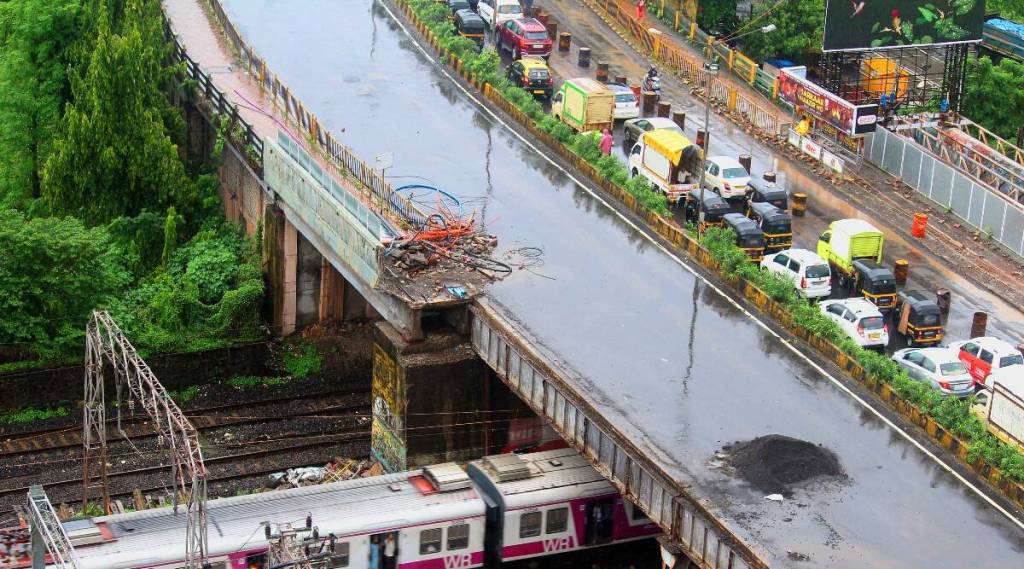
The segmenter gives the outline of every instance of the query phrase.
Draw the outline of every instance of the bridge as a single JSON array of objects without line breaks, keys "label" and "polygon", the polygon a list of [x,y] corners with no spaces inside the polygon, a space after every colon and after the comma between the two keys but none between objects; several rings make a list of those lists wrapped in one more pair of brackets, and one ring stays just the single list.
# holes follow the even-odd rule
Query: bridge
[{"label": "bridge", "polygon": [[[213,10],[242,60],[238,67],[217,44],[197,0],[165,0],[169,21],[184,48],[252,124],[262,143],[260,190],[230,198],[250,229],[270,210],[283,260],[277,315],[282,332],[302,324],[304,294],[322,316],[332,296],[358,300],[390,322],[406,342],[424,338],[424,319],[438,314],[469,335],[474,351],[501,379],[649,515],[697,566],[708,568],[815,567],[1006,567],[1024,554],[1024,525],[1019,512],[978,484],[936,448],[920,440],[899,419],[873,405],[837,368],[817,362],[799,343],[751,311],[628,214],[611,205],[592,185],[502,119],[482,98],[435,61],[389,2],[295,3],[213,0]],[[520,271],[484,289],[471,288],[466,298],[409,292],[382,267],[383,244],[401,217],[416,214],[391,200],[386,179],[356,157],[395,156],[387,178],[423,179],[477,202],[486,228],[500,235],[503,248],[542,247],[545,264],[534,272]],[[796,487],[779,503],[723,466],[719,454],[738,442],[776,433],[822,446],[836,455],[844,475]],[[245,66],[255,79],[238,79]],[[321,155],[305,138],[318,138]]]}]

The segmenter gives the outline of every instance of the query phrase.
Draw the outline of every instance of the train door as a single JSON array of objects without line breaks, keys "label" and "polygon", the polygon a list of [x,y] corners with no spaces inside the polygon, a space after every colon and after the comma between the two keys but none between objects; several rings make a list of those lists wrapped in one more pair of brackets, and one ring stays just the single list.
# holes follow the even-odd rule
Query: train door
[{"label": "train door", "polygon": [[386,533],[371,534],[367,568],[372,569],[396,569],[398,565],[397,561],[399,557],[398,537],[398,532],[384,532]]},{"label": "train door", "polygon": [[491,503],[490,499],[485,496],[486,511],[485,524],[484,547],[484,569],[496,569],[501,566],[502,562],[503,534],[503,516],[500,506]]},{"label": "train door", "polygon": [[587,501],[585,508],[586,513],[585,524],[585,545],[590,546],[602,545],[611,542],[612,538],[614,502],[614,498],[603,498]]}]

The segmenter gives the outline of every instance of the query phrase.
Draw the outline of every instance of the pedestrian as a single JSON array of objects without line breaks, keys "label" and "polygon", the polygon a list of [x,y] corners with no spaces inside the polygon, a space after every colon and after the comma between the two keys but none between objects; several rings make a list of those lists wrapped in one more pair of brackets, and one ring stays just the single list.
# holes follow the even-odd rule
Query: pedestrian
[{"label": "pedestrian", "polygon": [[599,143],[600,149],[602,154],[606,156],[611,155],[611,150],[613,146],[613,137],[609,129],[605,128]]},{"label": "pedestrian", "polygon": [[384,565],[383,569],[396,569],[396,562],[397,546],[393,532],[387,534],[383,548]]},{"label": "pedestrian", "polygon": [[637,15],[637,19],[644,20],[646,16],[646,0],[637,0],[636,5]]},{"label": "pedestrian", "polygon": [[804,115],[801,120],[797,125],[795,129],[797,133],[801,136],[805,136],[809,133],[811,128],[810,119],[807,115]]},{"label": "pedestrian", "polygon": [[528,17],[533,17],[533,0],[522,0],[522,6],[524,15]]},{"label": "pedestrian", "polygon": [[381,569],[380,563],[381,563],[380,557],[381,549],[379,538],[377,535],[373,535],[370,540],[369,563],[369,569]]}]

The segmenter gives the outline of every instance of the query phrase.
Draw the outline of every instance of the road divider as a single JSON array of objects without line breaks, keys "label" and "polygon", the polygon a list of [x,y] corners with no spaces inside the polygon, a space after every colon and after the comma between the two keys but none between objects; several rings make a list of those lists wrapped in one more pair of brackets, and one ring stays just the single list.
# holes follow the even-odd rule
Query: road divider
[{"label": "road divider", "polygon": [[609,168],[610,164],[592,153],[597,138],[587,134],[575,135],[558,127],[568,127],[545,115],[531,95],[520,89],[503,85],[494,72],[498,55],[489,50],[465,62],[458,54],[477,53],[460,50],[456,39],[437,37],[435,30],[444,25],[440,20],[429,26],[422,17],[437,3],[426,0],[393,0],[445,62],[489,101],[642,220],[663,239],[718,275],[745,299],[876,395],[881,401],[915,425],[1017,506],[1024,507],[1024,453],[1004,443],[990,433],[986,425],[971,412],[969,402],[943,396],[923,383],[912,381],[886,355],[862,349],[849,339],[814,305],[797,298],[790,283],[759,270],[736,245],[731,231],[712,227],[701,239],[669,218],[663,195],[654,200],[648,187],[643,194],[633,183],[640,178],[629,179],[623,184],[622,171]]}]

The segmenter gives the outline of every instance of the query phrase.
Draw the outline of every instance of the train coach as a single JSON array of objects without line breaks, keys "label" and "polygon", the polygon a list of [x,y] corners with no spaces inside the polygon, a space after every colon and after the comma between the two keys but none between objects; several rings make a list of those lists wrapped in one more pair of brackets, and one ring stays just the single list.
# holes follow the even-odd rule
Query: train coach
[{"label": "train coach", "polygon": [[[395,554],[395,569],[440,569],[500,566],[504,562],[585,549],[655,536],[661,531],[607,482],[585,459],[569,448],[522,455],[497,455],[469,464],[465,470],[451,463],[406,472],[294,489],[208,501],[208,547],[211,569],[270,569],[265,527],[288,523],[300,528],[310,516],[321,538],[334,544],[312,565],[320,569],[348,568],[369,569],[371,542],[391,543]],[[165,508],[65,522],[83,569],[176,569],[184,566],[185,514]]]}]

